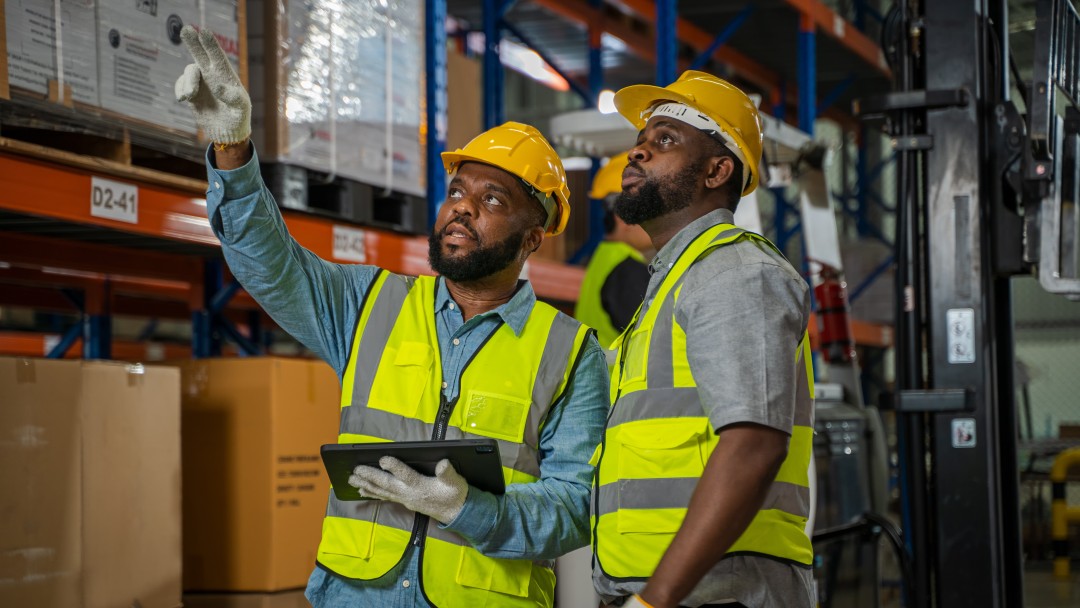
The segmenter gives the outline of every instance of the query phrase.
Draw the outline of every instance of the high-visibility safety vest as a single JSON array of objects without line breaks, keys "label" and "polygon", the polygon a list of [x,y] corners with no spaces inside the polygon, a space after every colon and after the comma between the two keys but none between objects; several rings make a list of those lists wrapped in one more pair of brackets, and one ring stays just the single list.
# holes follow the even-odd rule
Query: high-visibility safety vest
[{"label": "high-visibility safety vest", "polygon": [[[339,443],[491,438],[498,441],[506,484],[536,482],[540,476],[538,452],[540,430],[551,406],[562,396],[590,330],[547,304],[536,302],[519,337],[505,322],[494,330],[461,374],[459,398],[449,403],[443,395],[442,369],[434,314],[436,282],[432,277],[407,277],[381,271],[365,296],[348,363],[343,375]],[[551,562],[489,558],[480,553],[463,538],[399,504],[375,500],[342,502],[331,493],[318,554],[318,563],[341,576],[361,580],[378,579],[399,563],[410,543],[420,550],[420,585],[425,598],[435,606],[552,606],[555,578]]]},{"label": "high-visibility safety vest", "polygon": [[597,247],[588,265],[582,282],[578,301],[573,315],[581,322],[597,330],[597,336],[602,347],[608,349],[619,335],[620,331],[614,326],[608,313],[604,310],[601,299],[601,290],[612,271],[627,259],[632,259],[644,264],[646,263],[644,256],[631,246],[620,241],[602,241]]},{"label": "high-visibility safety vest", "polygon": [[[675,318],[675,309],[687,270],[696,262],[718,248],[746,238],[776,249],[764,238],[726,223],[703,232],[683,251],[662,282],[643,316],[640,310],[634,322],[620,338],[617,367],[613,370],[611,389],[612,407],[602,443],[593,458],[597,468],[594,488],[592,521],[596,579],[618,582],[644,580],[651,576],[684,520],[692,494],[714,449],[721,440],[712,428],[699,397],[686,354],[686,334]],[[808,340],[805,332],[800,342],[791,344],[791,357],[799,377],[793,428],[786,457],[759,512],[727,554],[757,554],[805,566],[812,564],[813,548],[804,530],[809,513],[809,473],[813,427],[813,378]]]}]

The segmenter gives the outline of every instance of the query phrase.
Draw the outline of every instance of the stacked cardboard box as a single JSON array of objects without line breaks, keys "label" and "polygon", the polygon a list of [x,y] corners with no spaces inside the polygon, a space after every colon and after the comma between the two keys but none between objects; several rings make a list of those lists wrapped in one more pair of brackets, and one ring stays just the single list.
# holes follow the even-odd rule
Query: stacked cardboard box
[{"label": "stacked cardboard box", "polygon": [[184,595],[184,608],[310,608],[310,604],[305,597],[303,591],[288,591],[286,592],[259,594],[261,593],[222,593],[218,594],[206,593],[189,593]]},{"label": "stacked cardboard box", "polygon": [[6,69],[0,60],[0,95],[26,105],[42,101],[74,107],[90,116],[126,119],[129,127],[146,131],[149,136],[158,131],[187,134],[195,143],[196,125],[187,104],[176,102],[173,85],[191,59],[178,34],[185,24],[211,28],[240,76],[246,79],[246,14],[242,0],[61,0],[0,0],[0,12],[5,26],[0,34],[0,56],[6,58]]},{"label": "stacked cardboard box", "polygon": [[114,608],[118,606],[172,608],[181,604],[180,438],[179,373],[173,368],[105,362],[62,361],[0,357],[0,514],[0,606],[46,608]]},{"label": "stacked cardboard box", "polygon": [[340,391],[337,376],[323,361],[276,358],[232,358],[178,362],[182,375],[184,487],[183,508],[184,534],[184,590],[270,592],[304,587],[313,568],[330,487],[319,456],[320,445],[337,441]]}]

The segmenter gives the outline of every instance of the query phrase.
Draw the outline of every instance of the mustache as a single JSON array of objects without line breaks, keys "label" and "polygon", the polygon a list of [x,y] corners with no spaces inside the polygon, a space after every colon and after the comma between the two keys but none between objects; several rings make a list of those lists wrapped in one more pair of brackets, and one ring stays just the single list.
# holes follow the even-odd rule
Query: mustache
[{"label": "mustache", "polygon": [[644,177],[645,173],[638,163],[630,161],[627,166],[624,170],[623,175],[624,177],[630,175],[637,177]]},{"label": "mustache", "polygon": [[471,235],[473,239],[479,241],[479,237],[475,229],[466,222],[461,220],[454,220],[447,224],[440,232],[439,236],[441,237],[446,235],[455,224]]}]

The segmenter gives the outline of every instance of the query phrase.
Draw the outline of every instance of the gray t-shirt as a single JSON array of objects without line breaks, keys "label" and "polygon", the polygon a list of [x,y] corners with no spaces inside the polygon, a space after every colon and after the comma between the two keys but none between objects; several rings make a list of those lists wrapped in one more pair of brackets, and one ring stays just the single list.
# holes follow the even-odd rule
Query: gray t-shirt
[{"label": "gray t-shirt", "polygon": [[[751,422],[792,433],[798,375],[794,363],[795,352],[807,326],[810,313],[809,286],[787,260],[769,247],[748,239],[718,248],[687,271],[675,311],[676,322],[685,330],[688,361],[705,410],[716,431],[736,422]],[[688,607],[737,601],[751,608],[777,607],[796,608],[815,606],[811,569],[765,557],[746,555],[727,556],[714,566],[682,603]],[[654,258],[644,308],[651,306],[654,295],[676,258],[697,236],[716,224],[734,223],[732,211],[721,209],[702,216],[681,230]],[[599,590],[606,601],[643,590],[645,582],[606,583],[612,588]]]}]

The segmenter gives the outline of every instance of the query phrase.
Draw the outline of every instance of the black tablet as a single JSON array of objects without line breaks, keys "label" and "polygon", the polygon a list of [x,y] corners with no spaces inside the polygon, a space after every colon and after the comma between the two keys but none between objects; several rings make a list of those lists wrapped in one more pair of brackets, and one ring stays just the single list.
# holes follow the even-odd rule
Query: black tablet
[{"label": "black tablet", "polygon": [[341,501],[363,500],[356,488],[348,484],[348,480],[357,465],[366,465],[379,468],[379,459],[383,456],[394,456],[426,476],[434,476],[437,463],[443,459],[448,459],[458,473],[464,477],[472,487],[496,494],[504,494],[505,488],[498,445],[494,439],[469,439],[465,440],[454,440],[322,445],[321,455],[336,497]]}]

